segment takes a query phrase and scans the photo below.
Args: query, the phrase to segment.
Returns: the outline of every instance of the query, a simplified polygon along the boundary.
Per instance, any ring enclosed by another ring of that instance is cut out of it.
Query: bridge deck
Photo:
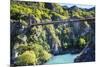
[[[88,18],[86,19],[77,19],[65,21],[50,21],[46,23],[44,22],[33,24],[32,26],[44,25],[53,24],[62,24],[72,22],[85,21],[95,21],[95,18]]]
[[[31,25],[31,27],[34,26],[44,25],[53,24],[62,24],[72,22],[85,21],[95,21],[95,18],[89,18],[85,19],[72,19],[68,20],[64,21],[66,20],[62,21],[50,21],[46,22],[48,21],[43,21],[40,23],[35,23]],[[20,21],[11,20],[11,22],[18,22]]]

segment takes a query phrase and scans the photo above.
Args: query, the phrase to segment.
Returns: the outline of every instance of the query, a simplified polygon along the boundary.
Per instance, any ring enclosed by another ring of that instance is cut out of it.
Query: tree
[[[35,65],[37,60],[36,61],[36,56],[34,52],[35,51],[25,51],[25,52],[16,58],[16,65]]]

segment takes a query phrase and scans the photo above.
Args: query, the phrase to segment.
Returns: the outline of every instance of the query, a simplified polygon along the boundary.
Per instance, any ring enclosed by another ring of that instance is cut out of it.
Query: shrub
[[[47,51],[43,50],[40,55],[41,55],[41,59],[44,61],[46,61],[50,59],[51,57],[51,53],[50,55]]]
[[[17,57],[16,62],[17,65],[33,65],[31,64],[35,65],[36,63],[36,56],[34,52],[35,51],[25,51],[23,54]]]
[[[49,53],[45,50],[44,49],[41,45],[37,44],[35,44],[34,47],[34,51],[36,55],[37,59],[37,64],[42,64],[46,61],[51,57],[51,54]]]
[[[67,19],[67,17],[59,14],[55,12],[52,12],[52,20],[56,21],[59,20],[63,20]]]
[[[50,48],[49,43],[48,45],[45,41],[42,46],[43,46],[44,49],[48,52],[50,52]]]
[[[51,54],[47,52],[51,49],[49,47],[48,44],[40,45],[40,43],[30,44],[30,45],[28,45],[26,44],[26,45],[25,44],[21,44],[19,46],[17,46],[17,48],[16,48],[17,52],[18,52],[19,56],[17,57],[17,61],[16,62],[17,65],[32,65],[32,63],[31,62],[34,62],[30,60],[32,59],[32,57],[33,57],[33,60],[36,60],[33,64],[41,64],[43,63],[46,61],[51,57]],[[32,55],[33,55],[33,56]],[[31,59],[30,58],[31,58]],[[24,60],[23,60],[24,59]],[[29,61],[29,62],[28,62]]]
[[[80,38],[79,41],[80,47],[84,47],[86,43],[85,39],[84,38]]]

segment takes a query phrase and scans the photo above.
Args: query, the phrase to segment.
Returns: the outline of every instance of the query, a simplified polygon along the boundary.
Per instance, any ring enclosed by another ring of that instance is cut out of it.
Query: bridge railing
[[[95,18],[88,18],[86,19],[72,19],[60,21],[43,21],[39,23],[34,23],[30,26],[32,27],[33,26],[45,25],[52,24],[63,24],[72,22],[76,22],[81,21],[79,22],[84,21],[95,21]],[[10,22],[19,22],[21,21],[14,20],[10,20]]]

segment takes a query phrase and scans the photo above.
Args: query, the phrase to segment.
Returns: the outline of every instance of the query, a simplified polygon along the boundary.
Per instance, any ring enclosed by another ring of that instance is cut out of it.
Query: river
[[[65,54],[61,55],[53,56],[50,60],[45,63],[45,65],[52,64],[63,64],[70,63],[74,63],[74,59],[76,58],[78,54]]]

